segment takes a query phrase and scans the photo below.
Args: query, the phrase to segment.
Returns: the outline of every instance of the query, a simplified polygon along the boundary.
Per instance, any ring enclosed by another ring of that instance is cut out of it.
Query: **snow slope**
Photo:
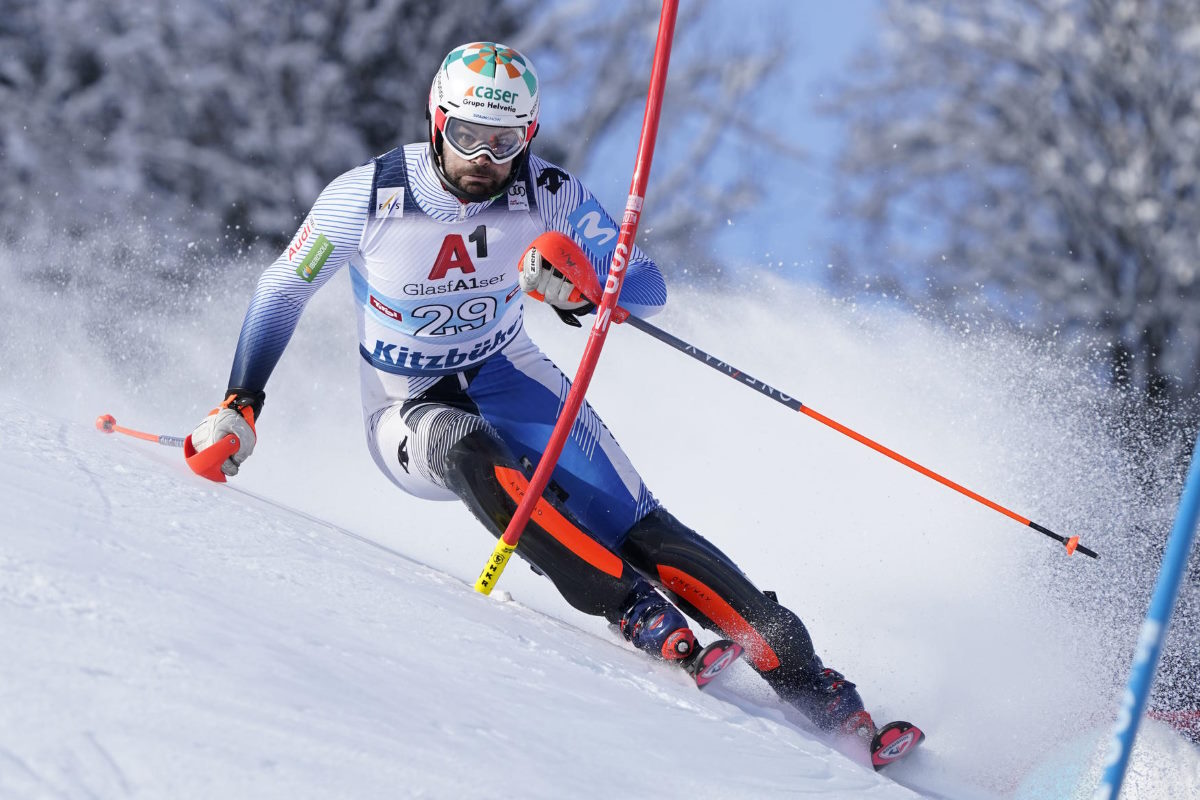
[[[6,797],[460,797],[491,786],[499,797],[561,797],[575,785],[629,797],[667,781],[665,796],[702,792],[754,798],[788,786],[881,798],[911,796],[768,716],[757,716],[691,687],[682,674],[650,662],[610,637],[599,637],[512,603],[486,599],[455,578],[273,503],[195,481],[178,462],[118,441],[102,441],[84,425],[46,418],[4,403],[5,417],[23,436],[7,442],[2,469],[8,534],[0,567],[6,651],[3,747],[0,751],[0,792]]]
[[[0,491],[4,512],[0,542],[0,797],[357,797],[561,796],[910,797],[914,794],[826,747],[789,716],[745,666],[707,694],[629,648],[600,621],[573,613],[543,580],[514,563],[502,583],[515,600],[484,599],[469,589],[492,544],[461,507],[412,501],[377,475],[362,443],[349,289],[340,278],[315,301],[270,386],[258,450],[232,487],[216,487],[189,475],[175,450],[95,433],[91,421],[106,411],[128,426],[184,434],[220,396],[250,283],[189,309],[128,307],[121,333],[97,337],[87,299],[28,292],[0,298],[8,329],[0,375]],[[624,328],[615,329],[589,395],[665,504],[728,551],[749,575],[802,614],[825,661],[855,679],[877,718],[910,717],[931,733],[926,749],[895,777],[951,797],[1089,797],[1156,564],[1139,554],[1127,531],[1173,510],[1136,504],[1140,489],[1108,439],[1086,377],[999,336],[947,337],[907,318],[842,305],[792,287],[763,285],[730,301],[683,293],[658,323],[839,420],[1062,533],[1079,533],[1104,559],[1067,558],[1056,544]],[[1150,724],[1126,797],[1183,797],[1200,792],[1200,755],[1172,731]],[[558,362],[572,371],[584,339],[535,308],[529,328]],[[30,378],[49,362],[56,367],[30,395]],[[47,307],[63,325],[46,337]]]

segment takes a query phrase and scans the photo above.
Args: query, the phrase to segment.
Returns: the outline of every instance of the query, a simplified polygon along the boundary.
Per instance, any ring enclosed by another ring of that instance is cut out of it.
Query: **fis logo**
[[[706,680],[710,680],[734,662],[740,656],[740,651],[731,648],[721,654],[717,659],[706,665],[700,673],[700,677]]]
[[[381,187],[377,188],[375,215],[377,219],[399,218],[403,216],[404,204],[404,187],[385,188]]]

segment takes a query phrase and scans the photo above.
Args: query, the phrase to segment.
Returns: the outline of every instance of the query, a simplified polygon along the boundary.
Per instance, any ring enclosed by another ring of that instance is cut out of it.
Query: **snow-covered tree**
[[[506,5],[472,0],[450,4],[429,0],[349,0],[335,4],[314,0],[209,1],[203,2],[51,0],[36,3],[2,0],[0,16],[0,166],[7,178],[0,186],[0,212],[9,220],[35,214],[82,229],[145,217],[156,227],[172,226],[193,237],[230,237],[243,243],[262,235],[276,241],[291,234],[298,213],[331,178],[374,154],[421,135],[429,77],[449,46],[472,37],[511,35],[518,27],[515,11]]]
[[[256,2],[137,0],[41,0],[0,0],[0,210],[9,241],[26,235],[31,225],[93,237],[97,230],[122,238],[134,222],[147,237],[195,244],[195,252],[230,252],[256,241],[274,248],[291,236],[300,217],[325,183],[373,155],[426,136],[425,109],[431,75],[449,47],[474,39],[504,40],[529,52],[555,96],[582,99],[541,132],[534,148],[576,171],[605,169],[593,155],[604,135],[641,115],[660,4],[646,0],[546,3],[419,0],[260,0]],[[655,171],[654,250],[677,255],[700,252],[715,219],[733,215],[758,197],[742,177],[704,170],[736,129],[725,125],[720,107],[745,93],[748,79],[764,68],[765,56],[712,60],[702,48],[685,46],[697,40],[702,2],[680,14],[679,34],[684,60],[673,63],[669,120],[689,133],[685,169]],[[631,161],[610,167],[627,174]]]
[[[1200,20],[1194,0],[1010,0],[985,4],[973,0],[885,0],[882,47],[864,57],[832,108],[852,129],[841,159],[843,211],[861,223],[845,239],[837,266],[846,285],[879,291],[960,316],[983,302],[1026,330],[1061,335],[1103,353],[1113,380],[1159,402],[1194,396],[1200,388],[1200,125]]]

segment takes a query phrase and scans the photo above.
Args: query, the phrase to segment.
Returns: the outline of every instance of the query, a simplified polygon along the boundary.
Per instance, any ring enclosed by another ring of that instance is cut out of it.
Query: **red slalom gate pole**
[[[521,534],[548,483],[579,411],[603,347],[624,280],[626,268],[638,228],[656,140],[679,0],[663,0],[643,123],[629,195],[625,206],[617,245],[613,254],[605,287],[586,346],[570,390],[544,452],[513,517],[475,584],[475,589],[482,594],[490,594],[516,547]]]

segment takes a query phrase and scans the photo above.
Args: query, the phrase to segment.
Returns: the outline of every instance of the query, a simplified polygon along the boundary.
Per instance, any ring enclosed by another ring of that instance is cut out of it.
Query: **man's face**
[[[469,160],[460,157],[449,147],[444,147],[442,156],[444,172],[459,190],[475,195],[488,196],[496,194],[507,179],[516,161],[500,164],[494,163],[484,152]]]

